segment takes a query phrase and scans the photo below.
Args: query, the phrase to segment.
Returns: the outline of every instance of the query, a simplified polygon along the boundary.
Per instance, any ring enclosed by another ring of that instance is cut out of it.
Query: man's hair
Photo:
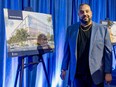
[[[87,5],[90,7],[90,5],[86,3],[83,3],[79,5],[79,9],[82,7],[80,6]]]

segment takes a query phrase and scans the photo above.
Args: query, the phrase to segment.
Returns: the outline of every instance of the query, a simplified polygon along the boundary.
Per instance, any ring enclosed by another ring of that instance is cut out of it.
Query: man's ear
[[[92,16],[92,10],[91,12],[91,18]]]

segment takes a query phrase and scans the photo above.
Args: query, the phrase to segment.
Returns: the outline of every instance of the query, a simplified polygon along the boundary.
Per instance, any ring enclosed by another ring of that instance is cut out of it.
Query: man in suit
[[[66,40],[65,45],[64,54],[61,71],[61,79],[63,79],[64,81],[66,74],[66,70],[68,69],[68,65],[70,67],[69,70],[69,74],[71,83],[71,87],[104,87],[104,81],[108,84],[111,82],[112,78],[111,72],[112,70],[112,59],[111,55],[112,47],[110,40],[109,35],[107,28],[92,21],[92,12],[90,6],[87,4],[82,4],[79,6],[78,17],[79,15],[80,22],[72,25],[68,27],[66,36]]]

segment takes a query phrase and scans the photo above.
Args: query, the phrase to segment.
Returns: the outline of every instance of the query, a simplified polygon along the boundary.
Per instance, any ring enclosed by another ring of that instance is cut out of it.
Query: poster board
[[[30,55],[39,54],[38,50],[44,50],[44,52],[48,52],[53,51],[54,47],[54,40],[52,20],[52,16],[49,14],[39,13],[26,11],[12,10],[8,9],[4,9],[4,15],[5,25],[6,37],[8,56],[10,57],[23,56]]]
[[[100,23],[108,28],[108,29],[110,36],[111,42],[112,44],[116,44],[116,21],[113,21],[107,20],[105,21],[101,21]]]

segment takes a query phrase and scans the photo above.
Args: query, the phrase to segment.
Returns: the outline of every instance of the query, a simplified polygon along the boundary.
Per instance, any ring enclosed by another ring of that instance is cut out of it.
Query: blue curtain
[[[39,12],[44,13],[51,14],[53,18],[53,27],[54,33],[55,47],[54,52],[49,54],[49,53],[44,55],[43,57],[44,57],[45,64],[47,68],[47,71],[49,75],[49,79],[51,84],[51,87],[66,87],[68,80],[66,79],[62,84],[62,80],[60,78],[60,70],[62,61],[64,44],[66,30],[67,26],[68,26],[78,21],[79,19],[77,15],[78,13],[79,4],[83,3],[87,3],[91,6],[93,13],[93,21],[97,22],[98,24],[100,21],[101,20],[105,20],[105,18],[108,18],[113,21],[116,21],[116,9],[115,11],[116,5],[116,0],[0,0],[0,87],[14,87],[14,86],[16,75],[18,64],[18,57],[13,58],[9,58],[7,54],[6,43],[6,38],[4,22],[3,9],[4,8],[6,8],[16,10],[24,10],[26,6],[27,7],[32,7],[33,11],[35,12]],[[40,64],[32,66],[29,68],[27,68],[24,70],[23,87],[47,87],[47,81],[44,72],[42,64],[40,62]],[[31,57],[32,61],[38,61],[36,57],[32,58]],[[25,57],[25,62],[27,62],[29,58],[26,58]],[[18,85],[19,83],[19,79],[16,87],[20,87]]]

